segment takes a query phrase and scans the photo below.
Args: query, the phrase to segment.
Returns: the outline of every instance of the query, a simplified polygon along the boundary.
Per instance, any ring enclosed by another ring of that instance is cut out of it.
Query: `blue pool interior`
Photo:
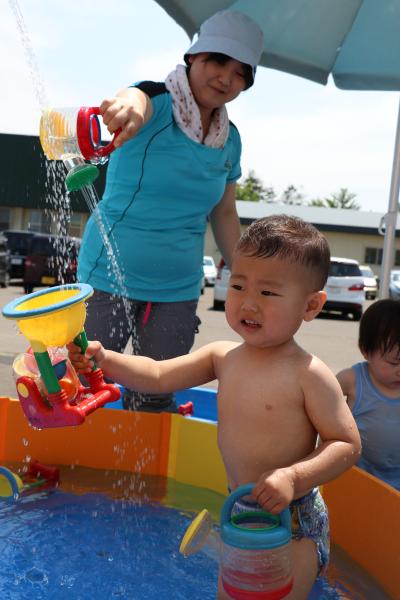
[[[38,600],[52,598],[74,600],[108,599],[151,600],[160,598],[206,600],[215,598],[218,564],[204,551],[185,559],[178,552],[180,540],[192,517],[203,507],[209,508],[216,522],[223,497],[217,493],[182,484],[163,478],[75,467],[61,469],[61,487],[52,492],[44,492],[24,498],[15,503],[3,502],[0,506],[1,525],[0,542],[0,599],[5,600]],[[341,552],[335,551],[327,576],[315,584],[310,600],[334,599],[371,600],[383,600],[387,598]],[[156,500],[164,495],[168,491],[162,503]]]
[[[175,398],[177,406],[191,402],[193,403],[194,412],[192,416],[199,419],[203,419],[215,422],[217,421],[217,414],[216,391],[213,389],[198,387],[175,392]],[[122,398],[117,401],[109,404],[106,407],[116,409],[122,409]],[[119,386],[122,394],[123,392],[123,386]]]

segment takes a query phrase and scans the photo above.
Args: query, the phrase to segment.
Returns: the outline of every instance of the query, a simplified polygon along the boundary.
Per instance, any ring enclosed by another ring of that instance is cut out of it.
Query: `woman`
[[[256,68],[262,52],[263,36],[257,24],[241,13],[226,10],[216,14],[203,23],[197,40],[184,55],[186,66],[180,65],[170,73],[164,83],[142,82],[101,103],[102,118],[112,134],[121,128],[115,143],[118,148],[110,159],[104,196],[98,206],[98,219],[91,218],[86,228],[80,253],[78,275],[80,281],[90,283],[96,290],[89,304],[85,327],[89,338],[98,339],[108,348],[122,352],[132,336],[134,352],[160,360],[188,353],[192,346],[197,323],[196,311],[203,272],[203,248],[208,217],[216,240],[225,262],[230,265],[232,251],[241,232],[235,205],[235,185],[241,174],[240,164],[241,144],[238,129],[229,121],[225,105],[253,84]],[[145,410],[175,410],[174,396],[136,398],[126,393],[124,407]],[[123,285],[117,283],[110,269],[110,261],[97,225],[99,217],[104,226],[123,274]]]

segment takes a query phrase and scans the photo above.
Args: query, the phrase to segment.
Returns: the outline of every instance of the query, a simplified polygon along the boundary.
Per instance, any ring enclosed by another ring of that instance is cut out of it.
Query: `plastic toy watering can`
[[[42,111],[40,126],[40,142],[45,155],[50,160],[62,160],[68,172],[66,179],[66,186],[69,191],[73,191],[90,184],[97,178],[99,172],[95,165],[106,162],[108,155],[115,149],[114,142],[120,131],[116,132],[111,142],[106,145],[102,145],[101,138],[101,129],[99,119],[100,111],[98,107],[81,107],[79,108],[48,108]],[[84,161],[89,161],[94,164],[88,164]]]
[[[68,396],[68,387],[61,387],[57,372],[52,364],[47,350],[48,346],[63,346],[72,341],[79,345],[84,354],[87,347],[87,339],[83,328],[86,316],[85,300],[93,294],[93,288],[87,284],[71,284],[46,289],[18,298],[5,306],[2,314],[7,318],[16,320],[20,330],[29,341],[47,394],[44,399],[34,380],[24,375],[17,379],[17,390],[21,405],[28,421],[36,428],[57,427],[82,424],[87,415],[107,403],[117,400],[120,396],[119,387],[104,382],[102,371],[95,366],[92,372],[84,376],[90,383],[88,388],[81,386],[73,400]]]
[[[238,488],[226,499],[221,512],[220,536],[218,550],[222,583],[225,590],[231,598],[238,600],[280,600],[289,594],[293,586],[291,550],[291,516],[288,508],[277,516],[264,511],[250,508],[242,512],[242,505],[239,512],[235,512],[235,504],[241,497],[251,494],[254,484],[248,484]],[[205,508],[192,522],[185,533],[181,543],[180,551],[187,557],[201,549],[211,536],[212,546],[215,546],[215,532],[212,528],[212,522],[210,514]]]

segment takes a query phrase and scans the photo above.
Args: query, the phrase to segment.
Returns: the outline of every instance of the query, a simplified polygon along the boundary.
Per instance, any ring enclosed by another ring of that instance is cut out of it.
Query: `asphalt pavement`
[[[309,323],[303,323],[296,337],[297,342],[308,351],[318,356],[332,369],[334,373],[359,361],[362,357],[357,348],[358,324],[349,318],[344,318],[337,315],[324,315]],[[28,342],[18,330],[15,322],[0,316],[0,396],[6,396],[17,397],[12,372],[12,363],[17,354],[26,350]],[[213,310],[213,288],[207,287],[199,302],[198,315],[201,320],[200,328],[195,340],[194,349],[215,340],[240,340],[239,336],[230,329],[226,322],[224,312]],[[0,308],[4,307],[7,303],[23,294],[23,290],[20,282],[13,282],[7,289],[0,289]],[[205,387],[216,388],[216,382],[212,382]]]

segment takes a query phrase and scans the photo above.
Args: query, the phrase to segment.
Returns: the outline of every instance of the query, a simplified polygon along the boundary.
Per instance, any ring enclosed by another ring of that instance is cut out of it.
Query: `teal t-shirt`
[[[100,218],[107,232],[123,277],[124,293],[131,299],[158,302],[184,301],[198,298],[203,271],[203,249],[207,217],[223,195],[227,183],[235,182],[241,175],[240,163],[241,145],[239,133],[234,125],[230,124],[229,137],[223,149],[216,149],[194,142],[183,133],[173,119],[171,97],[163,84],[144,82],[138,86],[152,98],[153,116],[138,135],[112,154],[109,162],[104,196],[97,206],[98,217],[91,216],[85,230],[79,256],[78,269],[78,281],[90,283],[95,289],[120,294],[96,221]]]

